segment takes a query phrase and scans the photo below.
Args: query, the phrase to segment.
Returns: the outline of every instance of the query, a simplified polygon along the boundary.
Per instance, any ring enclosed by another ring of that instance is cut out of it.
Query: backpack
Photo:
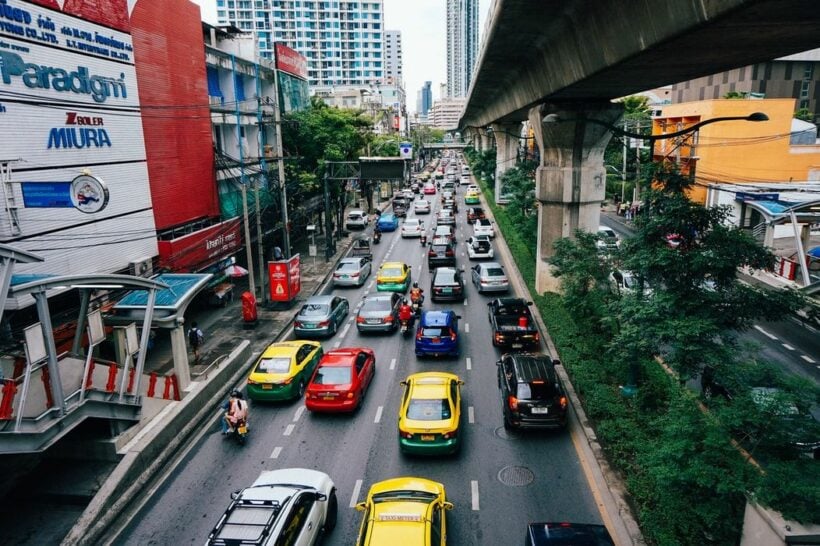
[[[191,328],[188,333],[189,339],[189,343],[193,346],[197,346],[201,343],[203,335],[201,331],[197,328]]]

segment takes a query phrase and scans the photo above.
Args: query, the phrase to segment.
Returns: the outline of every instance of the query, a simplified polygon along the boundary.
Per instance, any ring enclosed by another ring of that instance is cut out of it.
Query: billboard
[[[306,80],[308,76],[307,63],[306,58],[295,50],[290,48],[285,45],[280,43],[275,43],[275,65],[277,69],[288,73]]]
[[[270,292],[270,300],[276,302],[289,302],[296,298],[300,292],[301,288],[301,278],[300,255],[296,254],[288,260],[272,261],[268,262],[268,269]]]
[[[160,267],[166,267],[177,272],[196,272],[224,258],[234,254],[241,248],[242,240],[239,218],[235,218],[175,239],[158,242],[160,262]]]

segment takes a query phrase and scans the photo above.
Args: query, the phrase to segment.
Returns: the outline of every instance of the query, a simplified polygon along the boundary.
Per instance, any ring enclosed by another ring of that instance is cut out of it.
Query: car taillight
[[[313,399],[318,398],[318,395],[315,393],[311,392],[307,392],[306,394],[306,398]]]
[[[302,322],[300,321],[294,321],[294,326],[298,328],[301,327],[302,327]]]
[[[508,405],[510,409],[514,411],[518,409],[518,402],[517,398],[509,394],[508,399]]]
[[[357,316],[356,319],[356,323],[359,324],[364,324],[366,321],[363,317],[359,316]]]
[[[387,323],[391,323],[394,321],[394,317],[392,315],[388,315],[387,317],[382,320]]]
[[[452,431],[450,432],[444,433],[442,436],[442,438],[446,440],[449,439],[455,438],[457,435],[457,431]]]
[[[331,321],[323,321],[319,323],[319,327],[325,327],[329,326],[330,322]]]
[[[353,278],[358,278],[360,274],[357,271],[356,273],[352,273],[350,276]]]
[[[258,382],[253,380],[249,378],[247,380],[247,384],[251,385],[255,385],[259,383]]]
[[[420,329],[419,329],[416,335],[416,340],[422,340],[423,338],[423,331]]]
[[[454,251],[450,249],[448,249],[445,253],[446,256],[451,257],[449,256],[454,256]]]
[[[455,342],[457,338],[456,333],[452,332],[450,334],[450,340],[453,342]]]
[[[561,409],[566,409],[568,405],[568,400],[566,396],[561,396],[559,400],[559,402]]]
[[[534,335],[534,340],[537,342],[541,341],[540,340],[540,335],[537,331]]]
[[[347,391],[346,398],[349,399],[353,399],[354,397],[354,393],[349,391],[348,393]]]
[[[287,385],[291,383],[294,379],[293,376],[282,381],[281,384]]]
[[[401,431],[400,434],[400,436],[406,439],[411,439],[413,438],[413,434],[408,432],[405,432]]]
[[[496,342],[500,342],[503,341],[504,337],[501,333],[495,333],[494,336],[494,338]]]

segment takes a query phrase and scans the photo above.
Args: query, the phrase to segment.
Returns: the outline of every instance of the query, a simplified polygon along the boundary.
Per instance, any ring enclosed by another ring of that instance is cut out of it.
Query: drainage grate
[[[500,482],[506,485],[516,487],[525,486],[533,482],[534,478],[534,473],[527,468],[519,466],[508,466],[503,468],[499,471],[497,476]]]
[[[495,429],[494,434],[498,437],[502,439],[509,440],[514,440],[520,438],[519,434],[514,431],[505,429],[503,426]]]

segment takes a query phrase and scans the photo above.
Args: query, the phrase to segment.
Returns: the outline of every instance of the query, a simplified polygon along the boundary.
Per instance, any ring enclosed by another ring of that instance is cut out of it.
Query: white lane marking
[[[469,323],[465,323],[465,333],[469,333]]]
[[[471,507],[473,511],[479,511],[479,500],[478,481],[472,479],[471,484]]]
[[[367,290],[369,291],[373,286],[375,281],[370,281],[370,283],[368,285]]]
[[[810,364],[814,364],[815,362],[816,361],[806,355],[801,355],[801,358]]]
[[[468,422],[471,424],[475,424],[474,408],[473,406],[469,406],[468,409]]]
[[[383,406],[379,406],[377,409],[376,415],[375,416],[374,423],[379,423],[381,419],[383,410]]]
[[[467,370],[471,370],[472,368],[472,364],[471,359],[472,358],[468,357],[466,359],[466,366]]]
[[[341,345],[341,341],[336,341],[334,344],[334,348],[339,348]]]
[[[352,323],[354,321],[355,317],[351,316],[348,320],[348,323]]]
[[[271,455],[270,456],[271,459],[277,459],[279,456],[283,448],[279,446],[278,446],[276,447],[275,447]]]
[[[773,340],[777,340],[778,338],[774,335],[768,332],[759,326],[754,324],[754,328],[766,336]]]
[[[344,338],[347,334],[350,328],[350,324],[347,324],[343,329],[340,337]]]
[[[795,349],[794,347],[786,343],[782,343],[782,346],[788,350],[790,351],[794,351]]]
[[[394,370],[396,365],[396,358],[392,359],[391,360],[389,368],[390,370]]]
[[[303,405],[298,408],[297,409],[294,415],[293,422],[298,422],[301,417],[307,408]]]
[[[283,434],[285,436],[290,436],[295,428],[295,425],[293,424],[288,424]]]
[[[362,480],[356,480],[349,505],[350,508],[354,508],[357,503],[362,485]]]

